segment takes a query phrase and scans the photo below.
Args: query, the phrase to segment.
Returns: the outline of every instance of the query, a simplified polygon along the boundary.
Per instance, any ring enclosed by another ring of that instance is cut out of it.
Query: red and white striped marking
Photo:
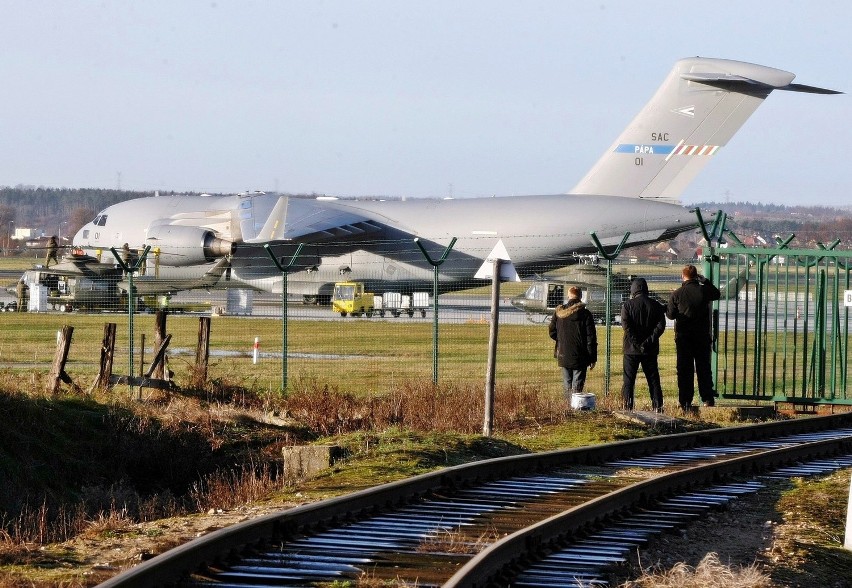
[[[694,155],[701,155],[712,156],[719,149],[720,145],[685,145],[681,140],[666,158],[667,162],[673,155],[685,155],[689,156]]]

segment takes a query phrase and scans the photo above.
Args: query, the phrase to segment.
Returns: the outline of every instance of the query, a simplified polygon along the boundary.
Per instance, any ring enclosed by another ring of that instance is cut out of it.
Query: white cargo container
[[[29,298],[27,311],[32,312],[46,312],[48,309],[48,288],[45,286],[37,284],[32,284],[29,288]]]
[[[253,297],[254,291],[249,289],[234,288],[227,289],[225,314],[230,315],[251,315],[253,308]]]
[[[411,306],[413,311],[419,311],[422,318],[426,316],[426,310],[429,306],[429,293],[424,291],[420,292],[413,292],[412,302]]]
[[[426,316],[426,310],[429,305],[429,292],[414,292],[413,295],[403,294],[399,292],[386,292],[381,296],[377,296],[375,307],[380,316],[384,317],[387,312],[396,318],[404,314],[412,318],[415,312],[419,312],[423,318]]]
[[[397,317],[404,313],[408,313],[410,309],[410,296],[404,295],[398,292],[386,292],[381,296],[382,302],[382,307],[379,312],[380,316],[385,316],[386,313],[390,313],[392,316]]]

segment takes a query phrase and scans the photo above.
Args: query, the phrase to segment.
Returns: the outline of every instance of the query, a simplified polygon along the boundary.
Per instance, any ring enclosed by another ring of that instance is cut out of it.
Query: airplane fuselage
[[[158,274],[165,277],[205,272],[216,259],[232,252],[224,243],[233,243],[231,287],[242,285],[280,292],[281,275],[262,246],[270,242],[275,255],[288,263],[298,242],[305,243],[287,281],[292,293],[311,294],[325,293],[340,277],[367,282],[377,288],[406,281],[411,289],[431,282],[433,269],[412,239],[418,237],[432,257],[437,260],[454,237],[457,241],[441,267],[442,281],[468,282],[500,240],[521,276],[570,264],[572,254],[595,251],[589,232],[594,230],[604,246],[617,245],[628,231],[631,244],[655,241],[697,225],[695,215],[679,205],[615,196],[565,195],[525,196],[448,200],[427,199],[396,201],[364,200],[319,200],[264,194],[231,196],[158,196],[122,202],[106,209],[74,235],[74,246],[103,253],[127,243],[133,250],[151,246],[150,260],[156,260]],[[369,232],[361,234],[355,229],[326,241],[322,233],[271,239],[263,235],[273,210],[284,201],[290,208],[280,220],[281,226],[296,220],[303,226],[304,218],[292,219],[294,206],[309,203],[313,217],[347,215],[369,220]],[[219,249],[208,247],[215,241]]]

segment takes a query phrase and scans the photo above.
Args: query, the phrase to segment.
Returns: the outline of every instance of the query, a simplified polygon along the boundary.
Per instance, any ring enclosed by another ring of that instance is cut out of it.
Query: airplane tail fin
[[[826,94],[836,94],[841,92],[791,83],[796,75],[785,71],[745,62],[695,57],[680,60],[653,97],[589,172],[569,193],[576,194],[617,195],[676,202],[687,185],[728,141],[773,90],[782,90]]]

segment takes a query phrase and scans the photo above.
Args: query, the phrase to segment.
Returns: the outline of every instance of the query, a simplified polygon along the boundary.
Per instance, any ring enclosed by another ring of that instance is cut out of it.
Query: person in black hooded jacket
[[[658,365],[659,339],[665,329],[665,306],[650,297],[646,279],[637,277],[631,281],[630,292],[630,299],[623,304],[621,311],[621,323],[623,330],[623,380],[622,391],[623,409],[632,410],[634,406],[634,391],[638,368],[641,366],[648,384],[653,411],[662,412],[663,398]]]
[[[557,306],[549,324],[549,336],[556,342],[554,355],[562,372],[565,398],[570,402],[572,394],[582,392],[585,384],[587,369],[593,369],[597,359],[597,342],[594,318],[580,298],[580,289],[573,285],[568,291],[569,297],[567,303]]]

